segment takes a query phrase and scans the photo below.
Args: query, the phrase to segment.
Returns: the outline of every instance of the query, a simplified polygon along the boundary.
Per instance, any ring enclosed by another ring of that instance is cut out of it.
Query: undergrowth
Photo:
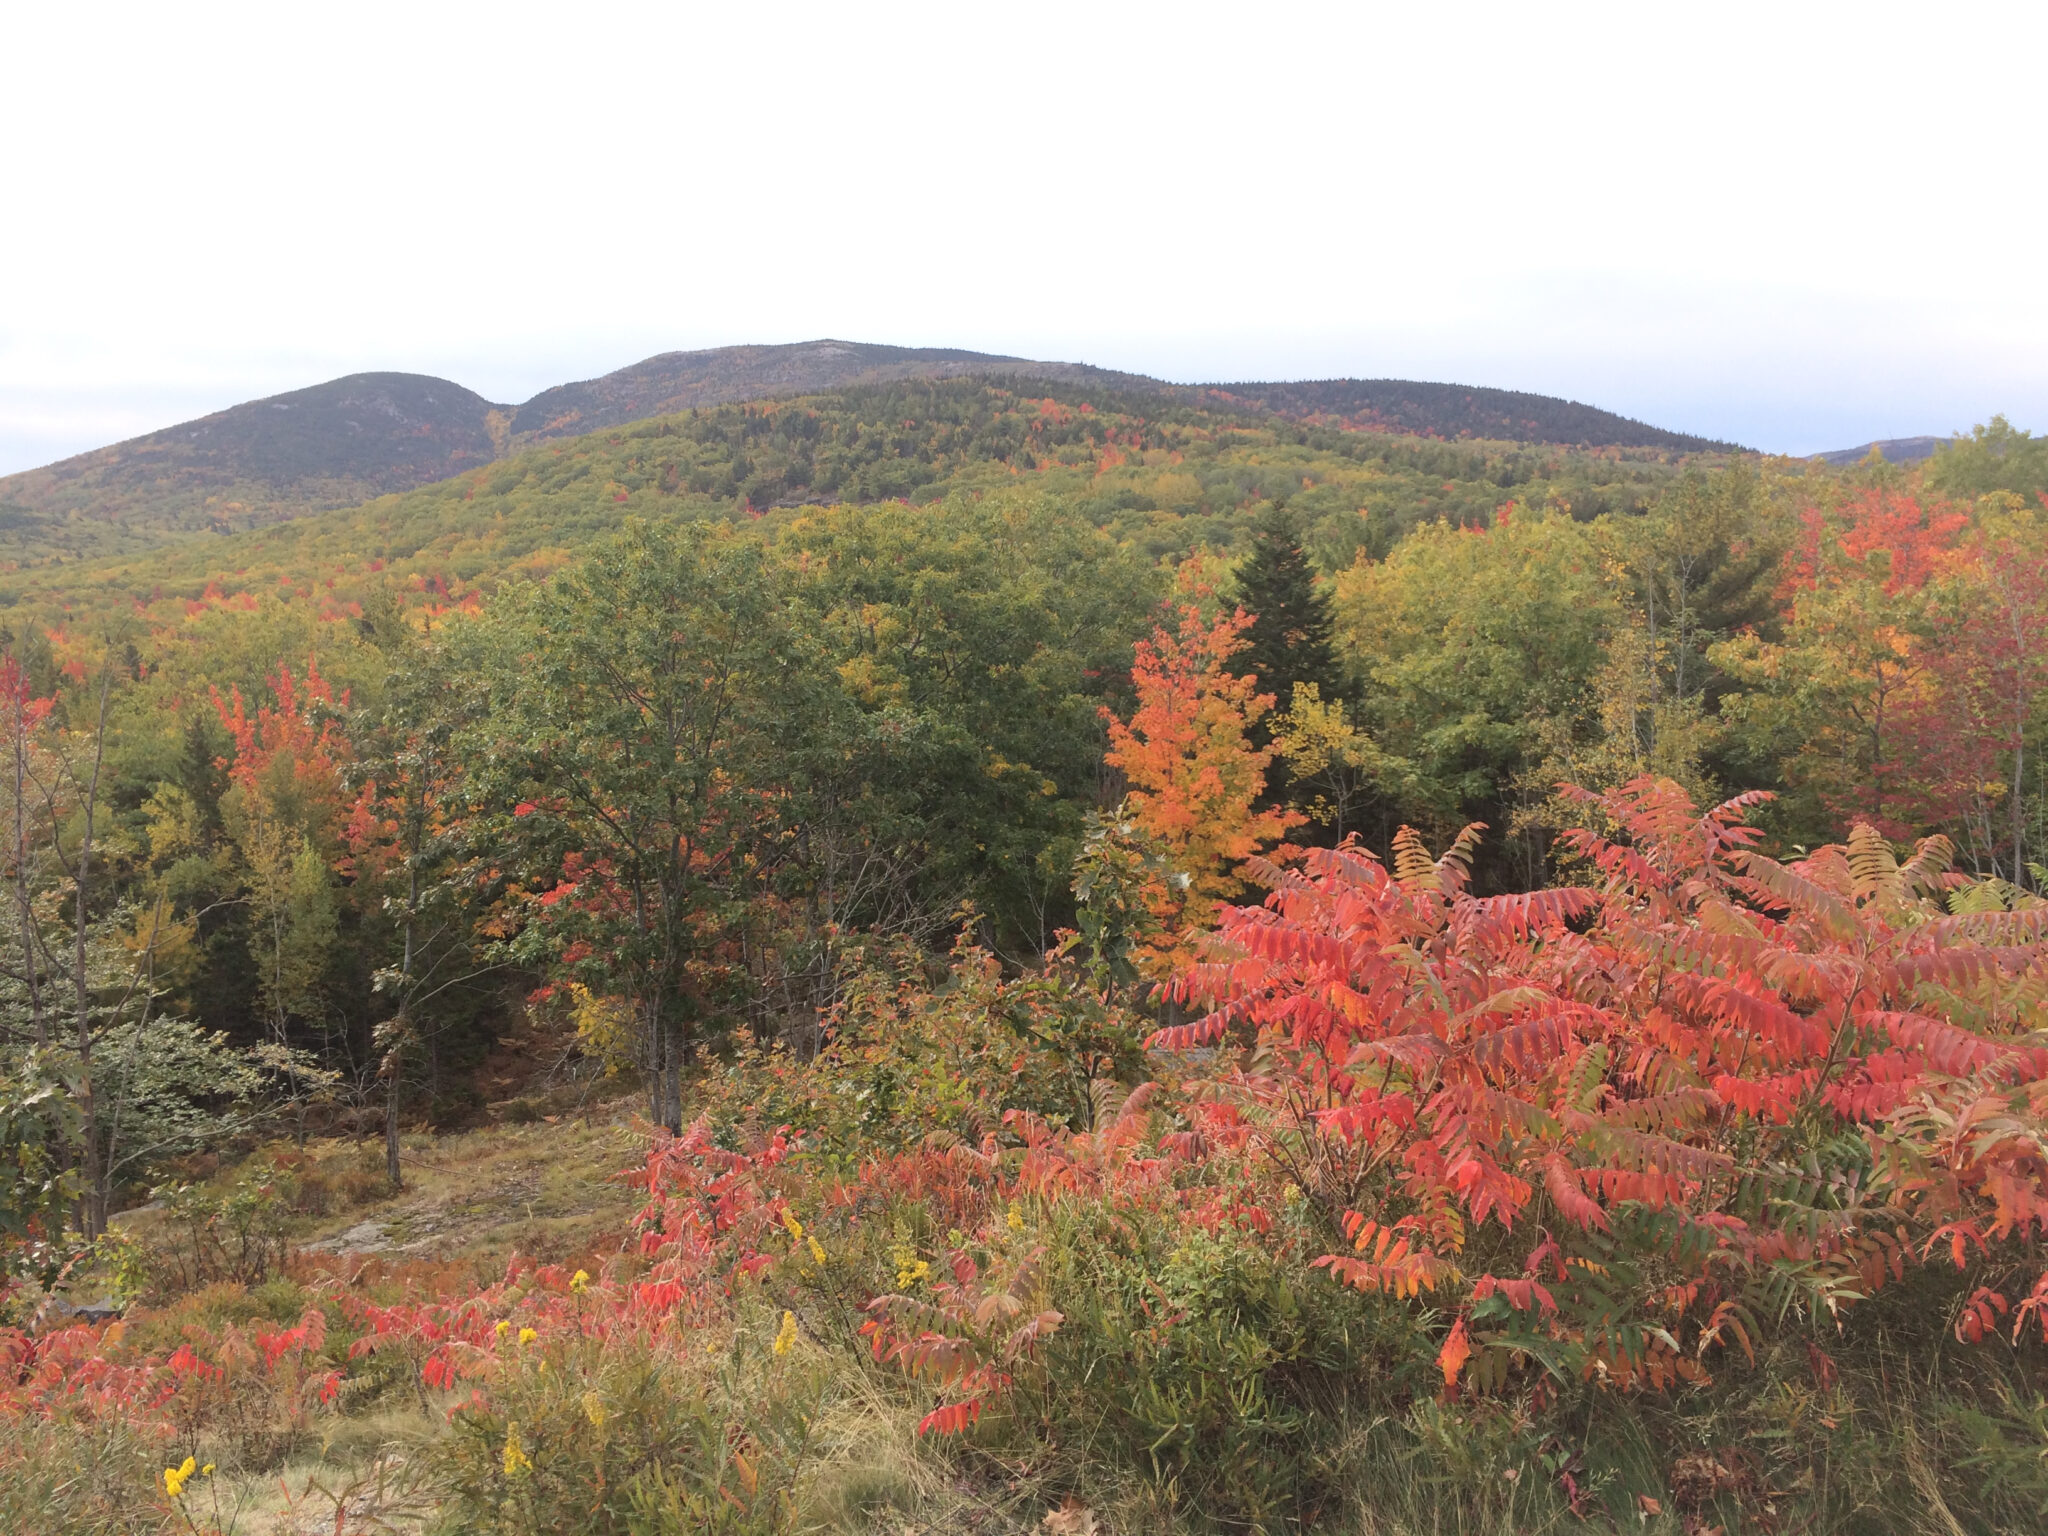
[[[544,1129],[511,1125],[466,1144],[466,1167],[520,1170],[519,1224],[540,1250],[504,1254],[505,1229],[442,1253],[293,1253],[238,1271],[276,1233],[252,1215],[261,1168],[224,1173],[212,1196],[235,1244],[187,1239],[208,1210],[187,1190],[125,1255],[144,1300],[119,1322],[0,1333],[0,1516],[23,1532],[618,1533],[853,1531],[1515,1533],[1594,1529],[1681,1533],[2033,1532],[2048,1507],[2048,1350],[2042,1334],[2044,908],[1944,879],[1933,844],[1902,863],[1869,836],[1788,867],[1749,854],[1735,806],[1700,816],[1668,785],[1608,798],[1579,846],[1588,886],[1480,902],[1463,893],[1461,848],[1434,860],[1404,840],[1391,871],[1353,850],[1310,855],[1262,909],[1227,909],[1206,960],[1176,982],[1193,1014],[1130,1064],[1131,997],[1056,955],[1044,971],[1013,977],[968,945],[945,967],[877,958],[812,1053],[746,1052],[701,1074],[685,1134],[639,1133],[632,1214],[583,1227],[542,1223]]]

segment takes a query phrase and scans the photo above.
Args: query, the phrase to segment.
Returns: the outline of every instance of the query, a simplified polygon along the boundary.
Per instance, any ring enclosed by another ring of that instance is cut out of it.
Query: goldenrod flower
[[[825,1251],[814,1235],[806,1239],[815,1262],[822,1266],[827,1260]]]
[[[181,1496],[185,1482],[193,1476],[197,1467],[196,1458],[188,1456],[179,1467],[165,1469],[163,1476],[167,1493],[174,1498]]]
[[[804,1235],[804,1228],[802,1223],[797,1219],[792,1211],[785,1207],[781,1213],[782,1223],[789,1232],[793,1239],[801,1240]]]
[[[502,1340],[509,1332],[511,1325],[509,1321],[500,1319],[495,1325],[495,1332],[497,1337]]]
[[[216,1464],[209,1462],[199,1469],[202,1477],[210,1476],[216,1471]]]
[[[892,1247],[890,1257],[896,1267],[899,1289],[906,1288],[926,1277],[930,1271],[929,1264],[918,1256],[916,1249],[905,1239],[900,1238]]]
[[[1019,1204],[1012,1200],[1008,1205],[1005,1221],[1008,1229],[1014,1232],[1022,1231],[1025,1226],[1025,1221]]]
[[[532,1470],[532,1462],[523,1450],[518,1422],[512,1421],[508,1425],[502,1460],[504,1474],[509,1477],[522,1475]]]
[[[797,1324],[793,1312],[785,1310],[782,1317],[782,1321],[772,1345],[772,1351],[777,1356],[787,1355],[795,1345],[798,1335]]]
[[[590,1278],[586,1271],[578,1269],[572,1277],[570,1283],[570,1288],[572,1292],[580,1293],[586,1289]]]
[[[594,1428],[602,1428],[606,1420],[607,1414],[600,1394],[594,1390],[585,1392],[581,1399],[581,1405],[588,1421]]]
[[[537,1338],[537,1331],[531,1327],[521,1327],[518,1336],[518,1343],[522,1347],[531,1343]]]

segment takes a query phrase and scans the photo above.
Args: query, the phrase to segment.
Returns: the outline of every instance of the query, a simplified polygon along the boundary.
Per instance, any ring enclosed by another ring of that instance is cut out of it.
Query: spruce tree
[[[1298,519],[1282,504],[1276,503],[1260,517],[1251,552],[1237,574],[1238,600],[1254,617],[1246,633],[1247,646],[1230,660],[1234,671],[1256,673],[1260,692],[1270,692],[1275,697],[1275,713],[1285,713],[1291,702],[1295,683],[1314,682],[1327,702],[1342,696],[1345,690],[1333,643],[1334,617],[1329,596],[1318,588],[1313,568],[1300,543]]]

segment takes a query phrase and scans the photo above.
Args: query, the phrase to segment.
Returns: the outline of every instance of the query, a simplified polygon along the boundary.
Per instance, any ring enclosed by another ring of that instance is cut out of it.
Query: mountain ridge
[[[1916,463],[1930,458],[1950,438],[1936,435],[1922,435],[1912,437],[1874,440],[1857,447],[1816,453],[1809,457],[1836,467],[1845,467],[1861,462],[1875,449],[1890,464]]]
[[[906,381],[981,377],[1115,390],[1216,409],[1399,435],[1679,452],[1724,451],[1732,446],[1651,426],[1579,402],[1484,387],[1383,379],[1177,384],[1082,363],[1052,362],[948,348],[917,348],[828,339],[662,353],[592,379],[552,386],[519,405],[493,402],[453,381],[399,371],[358,373],[243,404],[0,479],[0,559],[21,566],[136,552],[189,536],[247,530],[358,504],[453,476],[526,447],[693,409]]]
[[[947,348],[911,348],[827,338],[805,343],[749,345],[658,354],[599,377],[550,387],[518,407],[512,423],[514,440],[522,445],[542,438],[575,436],[696,407],[833,390],[916,378],[935,379],[998,374],[1127,389],[1169,387],[1147,377],[1075,363],[1051,362]]]
[[[1195,387],[1221,399],[1238,401],[1283,417],[1359,430],[1455,440],[1470,438],[1583,447],[1635,447],[1682,451],[1740,451],[1738,445],[1670,431],[1569,399],[1495,387],[1407,380],[1341,378],[1337,379],[1216,384]]]

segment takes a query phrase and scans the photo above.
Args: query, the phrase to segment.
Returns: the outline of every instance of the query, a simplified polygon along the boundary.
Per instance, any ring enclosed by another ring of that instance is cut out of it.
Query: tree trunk
[[[48,1026],[40,986],[42,962],[35,936],[35,923],[29,892],[27,861],[27,753],[25,705],[25,683],[12,699],[13,775],[12,787],[14,886],[25,979],[33,1029],[38,1047],[49,1046]]]
[[[104,756],[104,729],[112,678],[111,665],[104,676],[95,729],[92,772],[85,788],[81,841],[75,873],[73,979],[80,1088],[78,1092],[83,1153],[81,1169],[84,1185],[80,1211],[81,1234],[94,1240],[105,1231],[110,1194],[92,1080],[92,1029],[87,960],[91,859],[97,788]]]
[[[405,1050],[411,1034],[410,1007],[414,987],[413,972],[420,901],[419,882],[419,850],[416,836],[408,858],[408,894],[404,929],[398,1016],[385,1064],[388,1079],[385,1112],[385,1142],[387,1179],[393,1192],[403,1189],[399,1139],[399,1110]]]
[[[384,1124],[384,1133],[387,1178],[393,1193],[403,1189],[400,1155],[399,1122],[401,1078],[400,1048],[395,1045],[389,1062]]]
[[[658,1003],[646,999],[641,1006],[647,1068],[647,1085],[650,1122],[658,1125],[665,1124],[664,1112],[666,1107],[665,1079],[667,1070],[666,1037],[660,1021]]]
[[[681,1098],[681,1084],[684,1060],[683,1044],[670,1032],[665,1052],[669,1064],[666,1078],[662,1122],[672,1134],[680,1134],[682,1117]]]

